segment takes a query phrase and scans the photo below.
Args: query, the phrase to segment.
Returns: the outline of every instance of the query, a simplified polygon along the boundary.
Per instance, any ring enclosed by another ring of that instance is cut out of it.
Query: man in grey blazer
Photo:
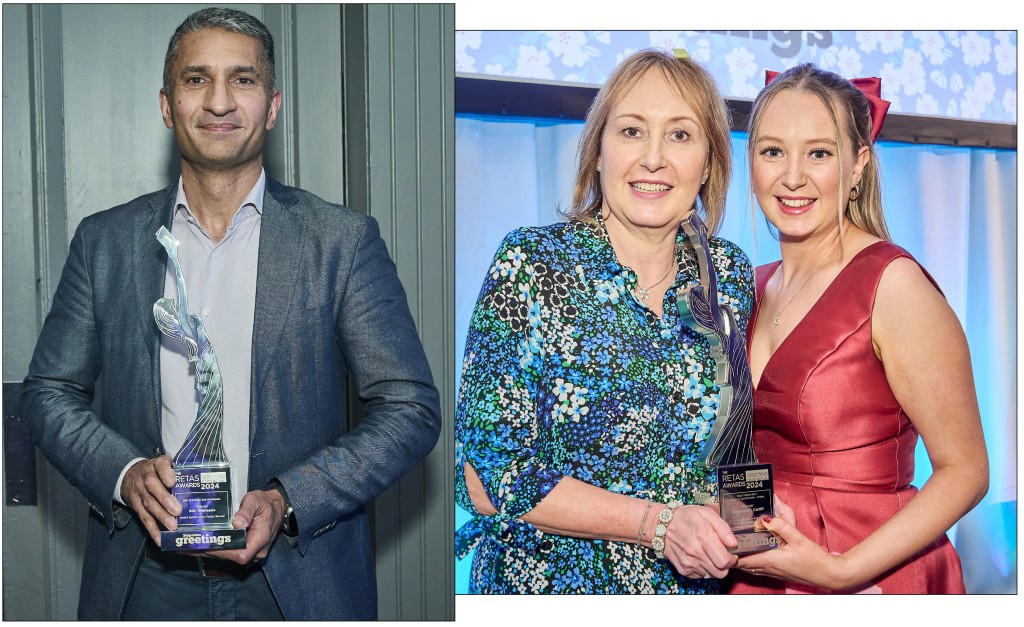
[[[376,619],[376,588],[365,505],[413,467],[434,447],[440,430],[439,400],[398,276],[372,218],[269,179],[261,167],[264,136],[274,125],[282,97],[274,86],[273,40],[264,25],[244,12],[205,8],[186,19],[172,37],[166,58],[161,103],[165,124],[175,132],[183,171],[177,184],[83,219],[78,228],[24,383],[24,421],[47,459],[86,496],[90,508],[79,611],[82,619]],[[187,356],[156,328],[152,305],[164,295],[175,296],[173,272],[155,234],[162,225],[172,230],[189,292],[190,310],[200,315],[217,352],[224,381],[224,440],[241,498],[231,524],[247,528],[247,548],[200,554],[163,553],[155,548],[161,528],[172,529],[182,505],[169,492],[175,481],[171,461],[195,415],[196,403]],[[346,411],[346,378],[364,405],[364,418],[350,431]],[[91,409],[98,379],[103,382],[99,411]]]

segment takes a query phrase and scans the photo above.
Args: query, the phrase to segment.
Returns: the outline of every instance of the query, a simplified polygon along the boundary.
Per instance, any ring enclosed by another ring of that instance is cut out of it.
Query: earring
[[[596,167],[596,171],[600,173],[601,171],[601,166],[599,163]]]
[[[706,177],[702,178],[701,185],[703,186],[707,181],[708,177],[704,176]]]
[[[849,199],[851,201],[856,201],[859,197],[860,193],[859,186],[859,181],[853,188],[850,192]]]

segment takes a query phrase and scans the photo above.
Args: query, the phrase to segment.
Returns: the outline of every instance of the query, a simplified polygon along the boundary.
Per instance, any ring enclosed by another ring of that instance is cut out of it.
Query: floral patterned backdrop
[[[1016,31],[475,31],[456,32],[456,72],[600,85],[617,63],[630,53],[643,48],[684,48],[711,71],[726,97],[752,99],[763,85],[764,69],[782,70],[807,61],[847,77],[881,76],[883,98],[892,101],[890,111],[895,112],[1011,123],[1016,124]]]

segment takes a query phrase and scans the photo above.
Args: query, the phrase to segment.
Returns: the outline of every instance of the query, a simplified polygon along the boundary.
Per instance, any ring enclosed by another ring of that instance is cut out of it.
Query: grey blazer
[[[251,378],[249,489],[259,489],[275,476],[283,484],[294,507],[300,534],[294,547],[279,535],[263,567],[286,619],[375,619],[376,587],[365,504],[405,474],[433,448],[440,431],[439,398],[397,274],[374,219],[268,179],[261,226]],[[145,530],[130,511],[111,500],[117,477],[130,459],[161,454],[159,348],[160,337],[151,309],[162,293],[167,256],[154,235],[161,225],[170,226],[177,185],[83,219],[71,243],[68,258],[33,355],[22,398],[24,422],[47,459],[84,494],[91,507],[84,560],[79,616],[82,620],[120,618],[145,546]],[[346,375],[365,407],[364,418],[350,431],[346,409]],[[98,413],[91,409],[98,378],[103,384]]]

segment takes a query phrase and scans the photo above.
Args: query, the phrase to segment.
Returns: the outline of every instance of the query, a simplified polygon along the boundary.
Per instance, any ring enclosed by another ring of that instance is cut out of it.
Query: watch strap
[[[285,510],[283,515],[281,532],[285,535],[293,537],[298,535],[297,523],[295,513],[287,493],[283,486],[277,479],[273,479],[266,485],[265,491],[274,490],[279,492],[283,499],[285,504]]]

